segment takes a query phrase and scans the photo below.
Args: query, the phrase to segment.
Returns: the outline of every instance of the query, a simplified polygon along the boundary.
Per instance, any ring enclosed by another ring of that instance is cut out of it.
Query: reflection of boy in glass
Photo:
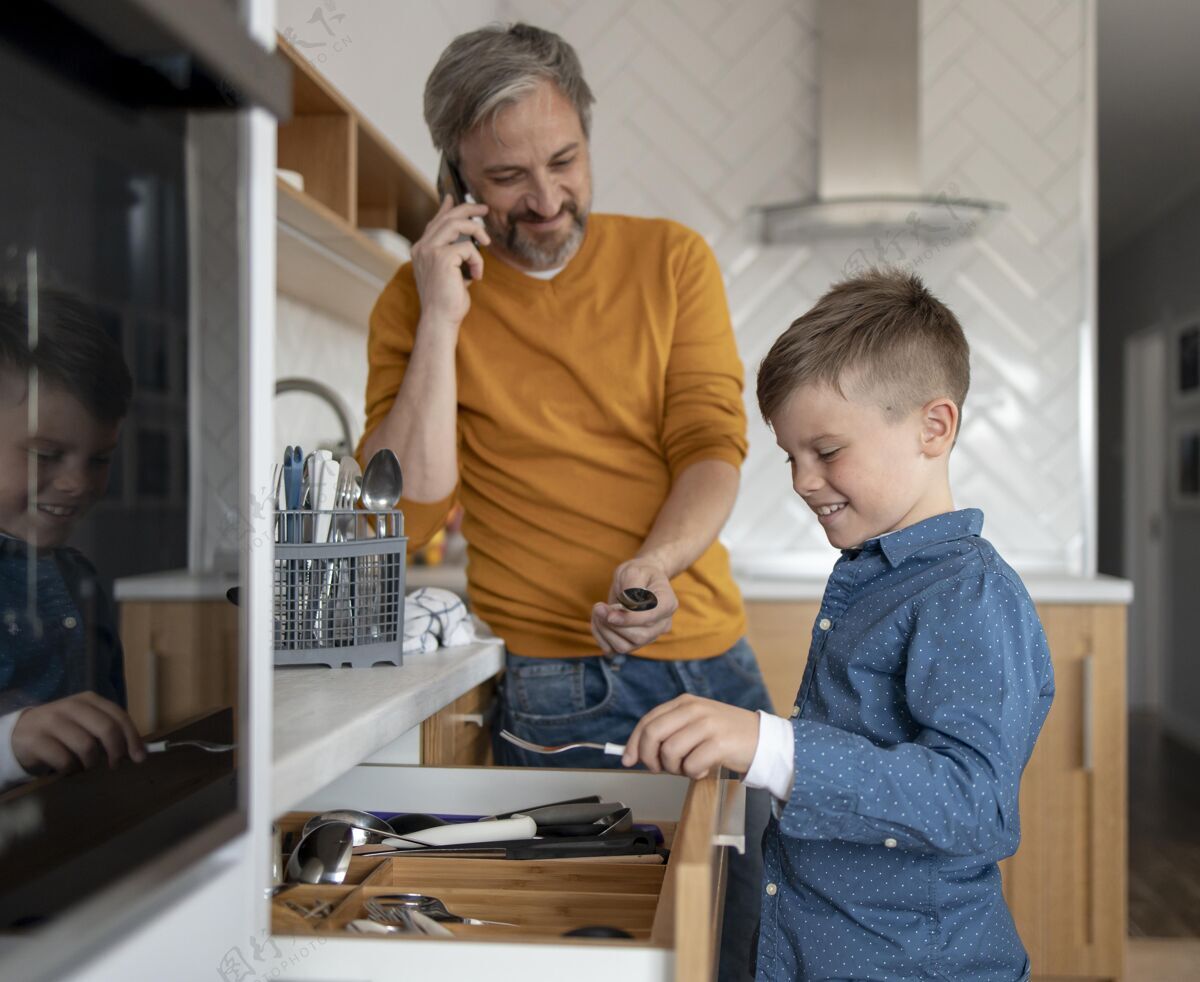
[[[146,750],[125,710],[123,655],[112,609],[98,583],[95,569],[78,551],[64,546],[74,526],[105,491],[110,461],[131,396],[132,382],[120,352],[83,303],[45,292],[39,294],[36,315],[24,298],[14,303],[0,297],[0,788],[49,771],[62,772],[117,762],[124,755],[142,761]]]

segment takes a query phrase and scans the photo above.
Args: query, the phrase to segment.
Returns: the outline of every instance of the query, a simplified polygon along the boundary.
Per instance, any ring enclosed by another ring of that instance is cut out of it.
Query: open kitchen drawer
[[[289,979],[340,980],[485,979],[492,982],[568,979],[572,982],[639,982],[649,980],[697,981],[714,977],[728,846],[744,849],[744,789],[735,779],[713,778],[697,781],[643,772],[506,768],[420,768],[361,764],[297,807],[301,812],[348,806],[378,812],[413,811],[448,814],[493,814],[594,793],[632,807],[636,822],[659,824],[671,851],[667,865],[570,859],[531,861],[440,856],[355,860],[346,886],[300,886],[279,895],[272,907],[272,931]],[[438,896],[457,914],[512,922],[516,927],[451,925],[455,938],[347,934],[344,924],[361,915],[365,899],[390,892],[423,892]],[[562,938],[564,929],[597,924],[619,927],[633,935],[632,939]],[[306,920],[282,905],[291,896],[307,907],[316,900],[329,899],[333,911],[323,920]]]

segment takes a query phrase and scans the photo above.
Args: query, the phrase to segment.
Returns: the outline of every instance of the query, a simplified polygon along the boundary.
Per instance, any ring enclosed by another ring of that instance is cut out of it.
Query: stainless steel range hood
[[[756,209],[761,221],[761,236],[765,243],[803,243],[822,238],[887,236],[899,231],[932,241],[952,224],[958,237],[978,231],[986,219],[1005,209],[1001,203],[922,193],[919,178],[919,0],[819,0],[819,87],[818,196],[806,201],[767,205]]]

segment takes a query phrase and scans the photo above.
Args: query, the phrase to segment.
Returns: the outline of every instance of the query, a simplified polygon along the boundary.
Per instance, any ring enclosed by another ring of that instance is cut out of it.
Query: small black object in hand
[[[657,597],[652,591],[642,588],[627,588],[620,594],[619,599],[622,606],[629,610],[638,612],[654,609],[657,605]]]

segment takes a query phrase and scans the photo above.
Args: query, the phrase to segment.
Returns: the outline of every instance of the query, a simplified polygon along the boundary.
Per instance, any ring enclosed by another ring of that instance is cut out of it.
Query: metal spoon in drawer
[[[404,813],[394,815],[387,821],[397,835],[407,836],[428,829],[445,825],[450,823],[438,816],[421,813]]]
[[[531,752],[545,754],[556,754],[575,749],[593,749],[603,751],[606,755],[623,756],[626,746],[621,744],[590,742],[573,742],[556,745],[541,745],[523,739],[510,732],[502,729],[499,734],[505,740],[521,748]]]
[[[391,824],[370,813],[356,809],[335,809],[319,813],[309,818],[303,827],[301,834],[305,836],[320,826],[334,822],[342,823],[351,826],[353,843],[355,846],[366,844],[371,836],[392,836],[398,832]]]
[[[517,926],[513,923],[479,919],[455,914],[447,910],[443,901],[434,896],[417,893],[397,893],[399,894],[378,895],[365,902],[364,907],[373,919],[390,920],[389,912],[395,909],[404,910],[414,910],[438,921],[471,925]]]
[[[342,884],[349,868],[353,848],[352,827],[344,823],[331,822],[320,826],[303,836],[289,857],[285,872],[285,879],[290,882],[297,881],[312,884]]]

